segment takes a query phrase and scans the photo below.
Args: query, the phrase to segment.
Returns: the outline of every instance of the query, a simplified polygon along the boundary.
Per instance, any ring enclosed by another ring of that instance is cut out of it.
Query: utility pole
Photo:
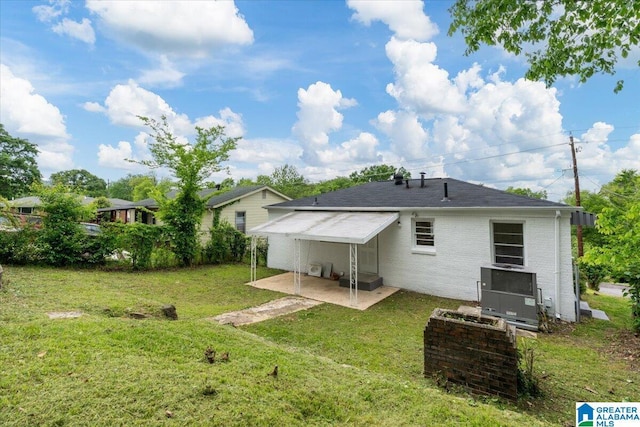
[[[570,135],[570,143],[572,154],[573,165],[573,169],[575,188],[575,194],[576,206],[579,207],[581,206],[580,194],[579,179],[577,162],[576,157],[576,151],[573,137],[574,136]],[[584,255],[583,243],[582,230],[582,225],[577,223],[577,230],[576,230],[578,250],[578,259]]]

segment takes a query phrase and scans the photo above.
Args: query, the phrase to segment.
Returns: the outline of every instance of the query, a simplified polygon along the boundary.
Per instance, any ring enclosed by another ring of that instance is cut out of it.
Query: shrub
[[[242,261],[246,253],[248,242],[247,237],[242,233],[238,231],[224,220],[210,230],[210,238],[204,248],[204,260],[209,263],[217,264],[231,261],[236,262]]]
[[[135,222],[127,224],[115,224],[120,234],[118,241],[118,247],[129,252],[133,269],[145,269],[151,267],[151,259],[154,248],[156,247],[164,230],[162,227]]]
[[[607,273],[607,268],[603,265],[590,260],[581,259],[579,262],[579,268],[581,273],[586,279],[589,287],[594,290],[599,291],[599,285],[604,278],[606,277]]]
[[[19,264],[23,265],[30,264],[35,264],[41,262],[42,252],[38,244],[38,230],[28,227],[15,232],[0,232],[0,263],[15,264]]]
[[[268,239],[263,237],[256,237],[256,263],[259,264],[261,258],[264,262],[264,266],[267,266],[268,256]]]

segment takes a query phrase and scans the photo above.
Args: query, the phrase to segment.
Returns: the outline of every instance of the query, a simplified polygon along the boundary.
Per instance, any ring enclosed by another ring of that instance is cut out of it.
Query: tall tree
[[[348,177],[356,183],[362,183],[380,181],[390,180],[397,174],[401,175],[406,179],[411,178],[411,173],[403,167],[397,168],[391,165],[382,164],[380,165],[374,165],[366,167],[356,172],[351,173]]]
[[[307,195],[310,187],[308,182],[295,166],[288,164],[275,168],[270,176],[260,175],[255,179],[259,184],[268,185],[280,192],[292,198],[298,198]]]
[[[598,231],[605,236],[602,244],[592,246],[585,255],[585,259],[589,262],[605,265],[615,278],[624,278],[629,284],[630,288],[628,294],[630,298],[635,331],[640,332],[640,258],[639,254],[640,242],[640,174],[634,170],[623,170],[615,177],[613,181],[603,186],[600,193],[609,200],[608,206],[604,207],[598,216],[597,225]]]
[[[615,74],[615,67],[620,57],[627,58],[632,48],[640,43],[640,0],[541,0],[533,1],[511,0],[457,0],[450,9],[453,20],[448,32],[450,36],[460,29],[467,45],[466,55],[478,51],[483,44],[500,46],[514,55],[524,54],[530,66],[525,76],[531,80],[543,79],[548,87],[559,77],[574,75],[583,83],[597,73]],[[619,80],[614,89],[617,93],[621,90],[624,82]]]
[[[50,179],[53,185],[60,185],[65,187],[78,194],[94,197],[107,196],[107,184],[104,180],[83,169],[74,169],[72,170],[63,171],[51,174]]]
[[[154,195],[160,206],[158,214],[167,226],[171,235],[174,250],[182,265],[191,265],[195,258],[199,243],[197,234],[201,223],[206,201],[199,197],[198,192],[202,187],[205,180],[214,173],[223,170],[221,163],[228,160],[230,151],[234,150],[239,139],[226,137],[222,126],[215,126],[208,129],[196,127],[197,134],[194,143],[185,143],[179,140],[172,133],[166,117],[162,116],[160,121],[144,117],[139,118],[151,129],[153,141],[148,144],[153,159],[137,162],[152,168],[166,167],[177,180],[177,192],[175,198],[169,199],[162,193],[158,192]]]
[[[392,178],[396,171],[395,167],[391,165],[381,164],[383,165],[377,165],[369,166],[364,168],[359,171],[351,173],[349,176],[350,179],[357,183],[361,183],[388,180]]]
[[[542,190],[537,192],[532,190],[528,188],[521,188],[509,186],[505,191],[510,193],[524,196],[532,198],[546,200],[547,198],[547,194],[546,190]]]
[[[13,137],[5,130],[3,125],[0,123],[0,195],[8,199],[10,199],[28,194],[30,186],[41,182],[41,175],[37,165],[36,158],[38,151],[37,146],[24,139]]]

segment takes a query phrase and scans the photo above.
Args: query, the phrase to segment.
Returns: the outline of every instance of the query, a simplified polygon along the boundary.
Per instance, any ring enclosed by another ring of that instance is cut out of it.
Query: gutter
[[[560,318],[560,222],[561,214],[560,210],[556,210],[555,215],[555,270],[554,274],[555,278],[555,300],[554,309],[556,318]]]

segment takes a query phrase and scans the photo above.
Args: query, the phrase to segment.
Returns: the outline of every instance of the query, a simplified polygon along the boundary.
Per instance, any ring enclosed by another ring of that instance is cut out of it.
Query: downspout
[[[556,210],[555,217],[555,282],[555,314],[556,318],[560,319],[560,262],[561,264],[560,255],[560,224],[561,212],[558,210]]]

